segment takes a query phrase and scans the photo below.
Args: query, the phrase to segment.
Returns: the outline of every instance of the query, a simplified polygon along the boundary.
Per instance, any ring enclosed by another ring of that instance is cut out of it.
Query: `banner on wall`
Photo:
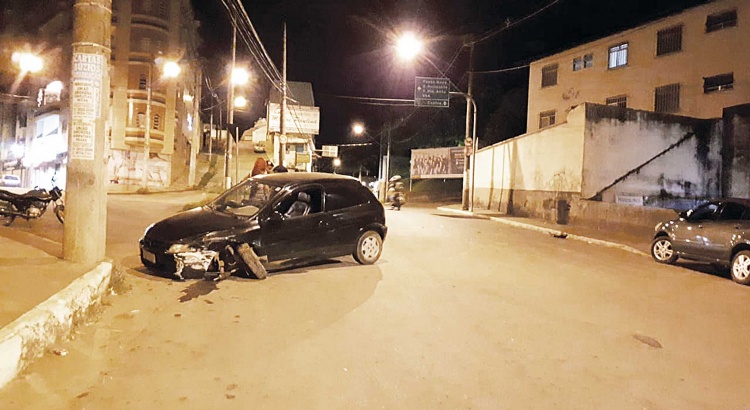
[[[464,147],[444,147],[439,148],[415,149],[411,151],[411,159],[410,174],[412,179],[463,178],[464,162]]]

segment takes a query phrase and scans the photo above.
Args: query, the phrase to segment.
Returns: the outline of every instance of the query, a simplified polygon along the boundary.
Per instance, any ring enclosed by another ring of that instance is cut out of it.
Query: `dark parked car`
[[[728,198],[704,203],[688,211],[680,213],[678,219],[656,224],[654,238],[651,248],[651,254],[657,262],[673,264],[679,257],[691,260],[703,261],[730,268],[732,278],[735,282],[745,285],[750,285],[750,200]]]
[[[338,175],[319,173],[281,173],[256,176],[246,180],[228,190],[205,206],[182,212],[151,225],[140,241],[141,262],[146,266],[175,274],[179,278],[192,277],[217,274],[222,277],[236,271],[241,271],[259,278],[265,277],[265,269],[273,262],[301,260],[308,261],[351,255],[361,264],[372,264],[379,259],[387,231],[384,208],[371,192],[354,178]]]

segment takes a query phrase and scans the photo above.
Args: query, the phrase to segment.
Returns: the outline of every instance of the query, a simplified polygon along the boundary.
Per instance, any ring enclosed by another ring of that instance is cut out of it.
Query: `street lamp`
[[[397,51],[400,57],[405,60],[412,60],[416,58],[421,52],[423,47],[422,41],[416,37],[416,35],[412,32],[406,32],[398,39],[396,45]]]
[[[379,162],[378,169],[378,185],[382,181],[384,187],[387,186],[387,182],[390,176],[390,164],[391,142],[391,128],[389,124],[386,124],[385,132],[387,135],[387,142],[386,161],[385,166],[383,166],[382,153],[382,141],[383,133],[380,134],[379,150],[378,161]],[[366,134],[367,132],[363,124],[359,123],[352,124],[352,132],[356,135]],[[379,194],[386,191],[379,187],[378,190]],[[385,200],[382,196],[380,199]]]
[[[148,189],[149,166],[150,154],[150,139],[152,123],[151,113],[152,105],[152,76],[154,61],[150,60],[148,65],[147,86],[147,96],[146,121],[144,135],[144,161],[141,185],[142,189]],[[165,61],[162,65],[162,78],[176,78],[179,74],[181,70],[178,64],[173,61]]]
[[[336,174],[336,170],[341,166],[341,159],[339,158],[334,158],[333,162],[334,174]]]
[[[28,72],[35,73],[41,71],[43,67],[43,60],[39,57],[33,54],[25,52],[14,52],[12,55],[12,61],[18,65],[24,74]]]

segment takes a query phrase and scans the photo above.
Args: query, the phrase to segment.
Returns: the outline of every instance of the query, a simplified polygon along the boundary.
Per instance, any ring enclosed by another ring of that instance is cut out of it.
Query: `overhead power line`
[[[500,33],[518,25],[532,18],[546,10],[556,4],[560,2],[560,0],[553,0],[547,4],[534,12],[524,17],[514,21],[507,21],[503,26],[492,29],[486,32],[477,38],[472,40],[468,45],[470,45],[485,41],[495,36]]]

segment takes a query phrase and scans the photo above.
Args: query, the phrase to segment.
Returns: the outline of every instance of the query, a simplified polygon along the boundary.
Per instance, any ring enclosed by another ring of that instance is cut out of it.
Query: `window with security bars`
[[[605,100],[606,105],[627,108],[627,96],[625,95],[619,95],[617,96],[609,97]]]
[[[152,128],[154,130],[159,130],[160,128],[160,123],[161,119],[159,114],[156,114],[155,116],[154,114]]]
[[[626,66],[628,61],[628,43],[623,43],[618,45],[610,47],[609,50],[609,59],[608,68],[612,69],[617,67]]]
[[[706,33],[711,32],[727,28],[737,26],[737,10],[731,10],[707,16],[706,23]]]
[[[139,78],[139,89],[143,90],[147,89],[148,82],[147,75],[145,74],[141,74]]]
[[[672,84],[655,88],[655,111],[662,113],[674,113],[679,111],[680,107],[680,84]]]
[[[543,128],[548,127],[555,124],[556,118],[556,111],[551,110],[549,111],[544,111],[539,114],[539,128]]]
[[[669,28],[657,32],[657,56],[669,54],[681,51],[682,49],[682,25]]]
[[[557,84],[557,75],[558,67],[557,63],[552,65],[549,65],[542,68],[542,82],[541,86],[544,87],[552,86]]]
[[[704,83],[703,87],[704,89],[704,93],[709,93],[721,91],[729,90],[733,89],[734,82],[733,73],[727,73],[709,77],[703,77]]]

